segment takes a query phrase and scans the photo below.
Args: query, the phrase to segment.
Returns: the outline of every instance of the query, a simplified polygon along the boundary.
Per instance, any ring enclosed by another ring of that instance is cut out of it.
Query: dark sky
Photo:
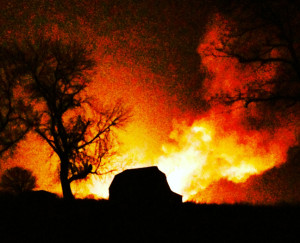
[[[1,31],[3,38],[14,36],[34,35],[38,32],[46,32],[50,35],[55,35],[55,31],[71,36],[71,38],[92,39],[97,41],[100,48],[106,54],[113,56],[114,61],[127,65],[144,67],[155,74],[164,77],[164,84],[159,80],[157,85],[162,88],[171,96],[176,96],[176,106],[184,110],[186,106],[195,109],[199,109],[199,99],[194,91],[199,89],[203,78],[199,70],[200,58],[196,51],[201,36],[205,31],[206,19],[212,4],[207,1],[129,1],[60,1],[18,1],[2,2]],[[140,80],[139,82],[147,82],[147,80]]]

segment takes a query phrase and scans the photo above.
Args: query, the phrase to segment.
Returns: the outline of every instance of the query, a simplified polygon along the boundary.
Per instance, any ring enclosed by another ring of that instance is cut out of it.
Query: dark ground
[[[0,230],[0,242],[134,242],[300,242],[300,205],[259,206],[239,205],[199,205],[191,203],[185,203],[175,206],[130,206],[113,204],[105,200],[76,200],[72,202],[68,202],[61,199],[26,196],[16,197],[7,196],[0,196],[0,213],[1,217]]]

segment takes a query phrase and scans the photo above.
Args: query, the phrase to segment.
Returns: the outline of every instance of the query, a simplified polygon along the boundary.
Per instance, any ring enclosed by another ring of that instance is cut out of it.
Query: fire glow
[[[237,102],[229,108],[220,104],[214,104],[208,112],[197,118],[192,118],[193,122],[189,124],[181,120],[173,123],[173,129],[169,136],[169,141],[161,146],[161,153],[152,153],[150,157],[146,158],[141,155],[145,152],[145,148],[133,145],[134,149],[123,158],[131,158],[133,154],[139,158],[133,165],[129,163],[124,169],[129,168],[156,165],[166,174],[170,186],[173,191],[183,195],[183,200],[192,200],[198,202],[210,202],[215,203],[223,202],[217,193],[206,198],[201,194],[202,190],[219,181],[225,180],[236,184],[243,183],[252,175],[258,175],[269,169],[286,162],[287,149],[295,143],[293,130],[288,127],[280,127],[275,130],[269,129],[263,129],[257,130],[248,128],[245,124],[245,116],[250,115],[259,116],[254,103],[250,108],[245,108],[241,102]],[[270,80],[276,73],[276,67],[271,65],[260,69],[256,67],[241,68],[235,59],[211,54],[218,44],[224,21],[220,21],[220,16],[216,16],[216,23],[209,28],[198,48],[198,52],[202,58],[202,63],[213,75],[204,82],[204,97],[208,100],[222,92],[234,97],[236,91],[243,91],[248,84],[262,80]],[[94,186],[89,189],[101,196],[107,197],[109,195],[103,189],[101,194],[97,182],[93,179]],[[144,134],[136,125],[134,129],[134,134]],[[126,144],[133,142],[129,137],[121,141]],[[156,143],[162,142],[151,137]],[[265,90],[273,88],[265,86]],[[236,201],[228,200],[233,203]],[[112,180],[111,176],[108,181]]]
[[[272,141],[262,148],[261,143],[271,134],[259,134],[259,132],[248,133],[244,131],[242,140],[235,130],[230,133],[224,134],[221,128],[211,120],[203,119],[194,122],[190,127],[183,124],[177,126],[170,136],[173,142],[163,146],[164,155],[160,156],[157,161],[158,166],[167,174],[168,180],[171,187],[174,191],[183,194],[185,200],[193,200],[197,201],[197,193],[212,183],[222,179],[226,179],[235,183],[240,183],[245,182],[250,175],[259,174],[275,165],[282,163],[285,159],[285,151],[281,149],[283,145],[279,139]]]
[[[119,38],[101,37],[88,28],[89,23],[82,23],[82,32],[99,42],[98,58],[100,63],[98,72],[86,93],[92,97],[94,102],[113,102],[119,98],[134,109],[134,115],[133,119],[124,130],[117,132],[121,144],[119,154],[115,164],[116,173],[126,169],[156,165],[166,174],[172,191],[183,195],[184,202],[188,200],[207,203],[222,203],[222,195],[216,191],[206,196],[200,193],[217,182],[223,181],[244,184],[251,175],[259,175],[268,170],[285,162],[288,149],[295,144],[294,127],[280,126],[273,130],[265,128],[258,130],[251,128],[247,125],[246,118],[250,116],[260,118],[264,116],[253,103],[246,109],[241,101],[234,103],[230,108],[213,101],[213,97],[217,97],[224,94],[234,97],[239,91],[246,92],[249,84],[265,80],[269,80],[276,75],[276,66],[271,64],[260,68],[255,67],[242,68],[236,59],[221,56],[215,49],[221,45],[221,32],[226,30],[226,21],[220,15],[216,15],[215,19],[208,25],[206,33],[202,38],[197,50],[202,64],[211,75],[205,79],[201,90],[194,91],[210,103],[211,108],[207,111],[197,114],[193,112],[186,114],[176,107],[177,97],[168,94],[163,85],[170,77],[158,74],[130,59],[128,54],[129,50],[120,48],[113,54],[106,54],[105,49],[106,45],[114,48]],[[26,144],[21,142],[19,153],[14,161],[32,168],[37,177],[41,188],[60,193],[59,181],[50,181],[51,186],[47,187],[46,181],[49,176],[49,170],[57,177],[57,159],[53,155],[50,162],[52,168],[48,170],[49,165],[35,166],[49,159],[41,150],[47,151],[46,144],[34,137]],[[108,188],[115,174],[109,174],[101,178],[91,174],[88,179],[81,182],[74,182],[71,186],[76,197],[85,197],[94,194],[96,198],[108,198]],[[133,30],[128,35],[124,34],[125,43],[128,39],[133,48],[146,48],[141,40],[137,32]],[[58,27],[46,33],[50,35],[60,33]],[[265,91],[272,90],[272,86],[264,85]],[[281,122],[282,117],[277,117],[275,113],[273,118]],[[45,173],[36,169],[46,168]],[[229,186],[225,189],[234,191]],[[228,201],[235,203],[235,199]],[[226,188],[226,183],[221,184]]]
[[[221,114],[218,118],[214,117],[215,120],[211,120],[210,113],[207,117],[197,120],[190,126],[183,123],[174,123],[174,129],[170,135],[170,142],[162,145],[162,153],[164,154],[153,159],[152,163],[159,167],[167,176],[168,182],[172,190],[183,195],[183,200],[187,200],[200,201],[198,193],[213,183],[223,179],[237,183],[242,183],[246,181],[250,175],[260,174],[269,169],[284,162],[286,158],[286,152],[289,146],[283,138],[288,131],[286,129],[278,130],[275,136],[265,131],[264,133],[256,131],[249,132],[236,124],[237,127],[233,128],[231,132],[224,132],[224,128],[221,125],[224,118]],[[108,186],[113,177],[109,176],[106,187],[102,182],[93,176],[92,185],[89,190],[101,197],[108,197],[108,193],[103,189]],[[133,166],[129,164],[127,168],[149,166],[151,162],[147,161],[137,161]],[[218,202],[218,195],[216,194],[210,202]],[[201,202],[206,202],[205,197],[201,196]],[[134,152],[138,152],[137,148]]]

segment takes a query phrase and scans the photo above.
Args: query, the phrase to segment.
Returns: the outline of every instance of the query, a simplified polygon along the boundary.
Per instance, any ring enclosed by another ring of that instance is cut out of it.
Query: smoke
[[[236,58],[227,56],[218,50],[224,48],[224,36],[228,35],[227,20],[217,13],[207,28],[207,32],[202,38],[197,50],[202,59],[202,64],[209,74],[204,81],[201,89],[204,99],[210,103],[209,120],[214,122],[214,126],[224,136],[218,140],[224,142],[229,150],[226,155],[236,157],[240,164],[246,161],[249,171],[244,180],[237,180],[233,177],[234,171],[228,176],[224,174],[224,167],[232,158],[219,162],[225,151],[219,150],[212,160],[205,158],[206,167],[200,166],[196,169],[189,187],[185,190],[196,192],[188,198],[198,202],[211,203],[237,203],[241,202],[261,204],[272,204],[280,202],[299,202],[299,193],[296,189],[300,183],[297,175],[299,171],[298,161],[299,149],[297,145],[297,136],[299,121],[299,115],[286,107],[271,106],[267,103],[258,103],[246,104],[242,94],[259,91],[260,95],[267,94],[275,88],[271,82],[278,74],[279,64],[255,65],[241,65]],[[204,175],[203,171],[214,174],[209,182],[203,189],[195,191],[195,187],[200,189],[200,185],[208,182],[203,182]],[[235,164],[231,162],[230,168],[235,169]],[[233,143],[229,142],[228,138],[232,138]],[[243,175],[238,171],[238,175]]]
[[[203,36],[197,50],[201,58],[201,68],[206,71],[206,75],[198,92],[202,94],[202,98],[208,105],[208,110],[198,113],[190,112],[189,126],[185,123],[177,123],[170,135],[171,141],[163,146],[164,154],[158,158],[158,165],[167,173],[169,182],[173,190],[184,195],[185,200],[191,200],[207,203],[235,203],[239,202],[256,203],[271,203],[299,201],[299,193],[295,193],[295,186],[300,183],[295,173],[291,173],[291,179],[287,176],[292,167],[287,156],[292,151],[290,147],[297,144],[297,133],[299,117],[285,106],[277,106],[266,102],[248,104],[243,95],[252,92],[259,92],[259,95],[266,95],[277,87],[271,82],[278,74],[279,64],[273,63],[262,65],[241,65],[236,58],[227,56],[218,50],[225,44],[222,39],[228,30],[225,25],[229,22],[217,13],[207,27],[207,31]],[[298,172],[297,166],[293,169]]]

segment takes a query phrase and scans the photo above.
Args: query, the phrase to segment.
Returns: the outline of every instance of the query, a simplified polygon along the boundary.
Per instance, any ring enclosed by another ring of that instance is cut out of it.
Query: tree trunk
[[[68,160],[66,159],[61,159],[61,163],[60,178],[62,189],[64,199],[71,200],[75,199],[74,198],[73,193],[72,194],[70,183],[68,179]]]

